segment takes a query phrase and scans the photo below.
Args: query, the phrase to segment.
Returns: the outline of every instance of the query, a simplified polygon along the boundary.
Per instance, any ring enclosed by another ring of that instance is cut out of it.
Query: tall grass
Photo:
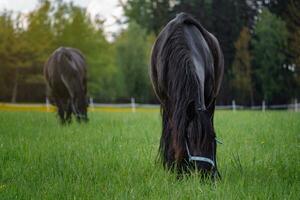
[[[215,121],[217,134],[224,144],[218,146],[218,159],[219,169],[222,175],[222,180],[214,184],[210,183],[200,183],[197,174],[177,180],[175,175],[164,170],[160,164],[155,163],[159,141],[161,125],[159,113],[91,113],[89,124],[80,124],[74,123],[66,127],[59,126],[54,113],[6,112],[0,112],[0,199],[298,199],[300,195],[300,162],[299,158],[300,148],[300,113],[286,112],[264,112],[243,111],[237,112],[217,111]]]

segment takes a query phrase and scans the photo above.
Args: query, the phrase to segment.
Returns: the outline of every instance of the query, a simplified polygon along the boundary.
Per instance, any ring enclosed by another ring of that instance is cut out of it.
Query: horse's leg
[[[85,99],[80,98],[82,97],[78,97],[73,99],[73,106],[74,108],[72,109],[76,111],[74,112],[76,116],[76,118],[79,123],[82,122],[86,122],[88,121],[87,114],[87,108],[82,107],[82,106],[86,106],[84,105],[85,103],[80,102],[81,101],[85,101]],[[80,101],[79,102],[79,105],[77,104],[75,104],[76,101]],[[81,107],[77,107],[79,106]]]
[[[60,119],[61,124],[65,124],[64,112],[63,105],[63,104],[60,99],[56,98],[55,100],[58,110],[58,115]]]
[[[71,123],[72,117],[72,106],[70,100],[68,100],[67,103],[66,120],[66,121],[69,125]]]
[[[87,108],[88,110],[87,106],[82,110],[84,110],[83,117],[84,115],[83,120],[83,121],[87,123],[89,120],[87,114]]]
[[[85,105],[84,104],[85,108],[83,109],[84,111],[84,119],[83,117],[84,122],[88,122],[89,121],[87,113],[88,111],[87,112],[88,108],[88,103],[87,101]]]
[[[76,98],[74,97],[72,98],[71,99],[71,105],[72,111],[74,114],[76,118],[76,120],[79,124],[81,122],[81,118],[80,118],[78,109],[75,103],[76,102]]]

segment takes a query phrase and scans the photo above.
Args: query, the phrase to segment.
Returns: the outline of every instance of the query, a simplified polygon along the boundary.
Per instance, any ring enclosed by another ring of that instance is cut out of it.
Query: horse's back
[[[79,50],[73,48],[65,47],[61,47],[56,50],[53,53],[49,58],[46,64],[45,65],[45,73],[49,73],[47,74],[50,75],[57,73],[64,73],[64,71],[69,71],[67,72],[72,73],[79,72],[85,74],[86,72],[86,67],[85,60],[82,54]]]

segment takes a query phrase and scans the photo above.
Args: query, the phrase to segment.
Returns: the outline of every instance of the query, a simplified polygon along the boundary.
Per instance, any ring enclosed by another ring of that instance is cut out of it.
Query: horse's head
[[[201,175],[208,176],[215,178],[220,177],[217,169],[216,154],[216,148],[217,144],[215,135],[212,124],[211,117],[210,113],[206,110],[196,109],[196,110],[188,113],[190,119],[187,124],[187,127],[185,132],[183,148],[185,153],[185,157],[184,159],[189,169],[196,169],[201,172]]]
[[[75,101],[73,105],[73,111],[78,121],[86,121],[84,122],[88,121],[87,113],[88,101],[87,97],[84,95],[80,96],[79,98],[75,99]]]
[[[220,178],[220,175],[217,168],[216,154],[217,142],[212,122],[213,120],[213,109],[198,109],[193,102],[186,108],[181,107],[177,110],[173,110],[173,115],[167,115],[172,112],[166,112],[168,107],[164,107],[162,114],[163,120],[163,136],[161,137],[160,150],[162,160],[166,167],[170,169],[175,169],[180,174],[183,172],[190,172],[194,170],[199,171],[202,177],[209,177],[213,179]]]

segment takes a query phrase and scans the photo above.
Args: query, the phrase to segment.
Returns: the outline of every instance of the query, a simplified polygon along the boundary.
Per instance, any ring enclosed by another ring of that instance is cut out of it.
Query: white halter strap
[[[210,164],[214,167],[215,167],[215,164],[213,160],[209,158],[200,156],[193,156],[191,155],[188,147],[187,142],[185,142],[187,151],[189,157],[189,161],[199,161],[206,162]]]

